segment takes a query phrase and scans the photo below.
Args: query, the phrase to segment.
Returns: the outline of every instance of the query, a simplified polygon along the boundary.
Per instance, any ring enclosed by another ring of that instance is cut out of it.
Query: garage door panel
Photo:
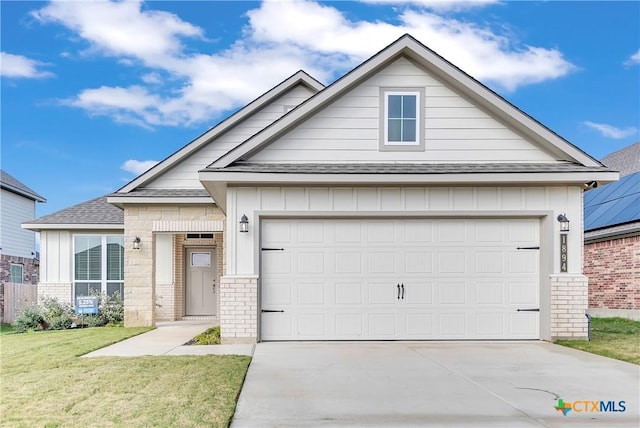
[[[455,219],[365,220],[278,219],[263,221],[261,247],[285,249],[281,251],[262,251],[261,256],[261,309],[281,311],[263,313],[260,322],[261,340],[372,340],[405,339],[415,340],[458,339],[537,339],[539,335],[539,314],[535,312],[517,312],[517,309],[536,309],[539,305],[539,252],[535,250],[517,250],[516,246],[538,246],[539,222],[533,219]],[[398,285],[404,286],[404,295],[398,295]]]

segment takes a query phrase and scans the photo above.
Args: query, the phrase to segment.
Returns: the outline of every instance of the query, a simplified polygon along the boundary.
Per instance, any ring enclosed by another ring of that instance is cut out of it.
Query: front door
[[[215,315],[216,311],[216,261],[214,248],[188,248],[186,256],[186,276],[185,299],[185,311],[186,315]]]

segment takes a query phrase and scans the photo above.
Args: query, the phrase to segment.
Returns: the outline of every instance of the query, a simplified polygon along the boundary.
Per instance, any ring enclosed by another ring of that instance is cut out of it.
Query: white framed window
[[[210,267],[211,263],[211,252],[191,252],[191,261],[190,265],[193,267]]]
[[[415,151],[424,151],[424,115],[423,111],[424,89],[420,88],[381,88],[380,99],[381,109],[380,131],[380,150],[400,151],[404,150]]]
[[[95,292],[103,293],[112,296],[115,292],[119,292],[121,297],[124,297],[124,235],[74,235],[74,257],[73,261],[74,283],[74,301],[76,296],[88,296]]]
[[[22,284],[24,281],[24,266],[21,264],[10,263],[10,281],[11,283]]]

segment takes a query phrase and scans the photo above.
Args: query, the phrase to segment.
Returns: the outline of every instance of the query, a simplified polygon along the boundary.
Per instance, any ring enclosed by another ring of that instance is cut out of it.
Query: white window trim
[[[107,284],[112,283],[124,283],[124,279],[120,280],[107,280],[107,237],[114,236],[125,236],[122,234],[101,234],[82,233],[72,235],[72,291],[73,303],[75,306],[76,296],[76,282],[83,283],[96,283],[100,282],[101,294],[107,294]],[[101,251],[101,280],[76,280],[75,275],[75,241],[76,237],[101,237],[101,247],[104,251]],[[124,244],[124,237],[123,239],[123,246]]]
[[[408,87],[404,88],[400,87],[391,88],[385,87],[380,87],[380,142],[379,147],[380,151],[425,151],[424,122],[424,108],[425,92],[424,88],[416,87]],[[417,100],[416,113],[416,142],[400,142],[388,141],[388,95],[415,95]]]

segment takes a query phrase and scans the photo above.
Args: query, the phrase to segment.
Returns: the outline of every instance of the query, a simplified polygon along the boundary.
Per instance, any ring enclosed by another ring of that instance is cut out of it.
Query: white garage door
[[[539,339],[539,270],[539,250],[529,248],[539,246],[539,221],[535,219],[271,219],[262,221],[261,264],[261,340],[426,340],[449,339]]]

